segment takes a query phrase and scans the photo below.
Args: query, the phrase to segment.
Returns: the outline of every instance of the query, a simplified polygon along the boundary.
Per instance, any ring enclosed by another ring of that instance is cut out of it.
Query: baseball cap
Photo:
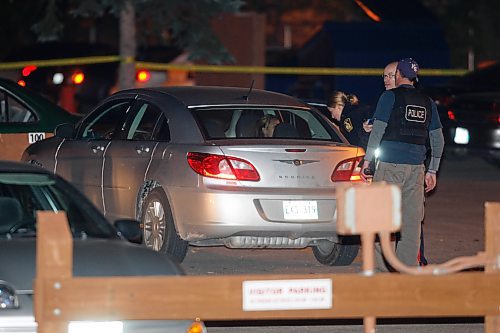
[[[418,69],[419,71],[419,66],[417,62],[411,58],[404,58],[399,61],[397,65],[397,70],[399,70],[403,77],[405,77],[411,80],[413,79],[417,79]]]

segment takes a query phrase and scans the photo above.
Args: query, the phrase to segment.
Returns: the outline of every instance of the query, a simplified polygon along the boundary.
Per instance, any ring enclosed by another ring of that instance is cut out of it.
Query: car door
[[[135,218],[138,194],[145,181],[145,176],[150,165],[152,157],[159,142],[169,141],[169,131],[164,129],[168,125],[165,117],[159,107],[148,101],[138,99],[134,105],[132,110],[127,118],[127,122],[119,140],[114,140],[112,145],[107,149],[104,162],[103,177],[104,208],[105,214],[111,221],[124,217]]]
[[[70,181],[78,188],[102,211],[104,211],[102,184],[104,157],[107,149],[111,146],[113,137],[120,132],[124,124],[127,112],[129,112],[133,99],[124,99],[120,100],[114,100],[103,105],[97,109],[84,119],[78,128],[76,138],[71,140],[65,140],[61,145],[56,155],[56,162],[55,167],[56,173]]]
[[[40,122],[39,117],[23,103],[7,93],[0,90],[0,151],[2,152],[1,159],[18,160],[21,158],[22,152],[29,144],[43,139],[51,134],[37,130],[37,126]]]

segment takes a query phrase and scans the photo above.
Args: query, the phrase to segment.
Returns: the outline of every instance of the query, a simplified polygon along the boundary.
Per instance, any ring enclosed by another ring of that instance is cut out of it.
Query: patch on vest
[[[427,111],[425,107],[414,105],[408,105],[406,106],[405,119],[408,121],[417,122],[421,122],[421,123],[425,122],[427,113]]]
[[[345,128],[348,131],[346,132],[351,132],[354,128],[353,126],[350,118],[346,118],[343,123]]]

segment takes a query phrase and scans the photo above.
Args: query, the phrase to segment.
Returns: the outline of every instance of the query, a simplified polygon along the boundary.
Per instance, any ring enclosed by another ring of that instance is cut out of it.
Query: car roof
[[[0,160],[0,173],[9,172],[21,172],[40,173],[53,175],[52,173],[40,167],[25,163],[26,162],[18,162],[12,161]]]
[[[16,125],[15,128],[25,128],[24,132],[32,131],[31,127],[36,126],[39,131],[53,131],[56,125],[62,122],[70,122],[74,123],[80,119],[80,116],[71,113],[48,99],[37,92],[21,86],[9,79],[4,78],[0,78],[0,91],[6,90],[8,94],[13,96],[40,118],[38,123],[30,124],[26,124]]]
[[[306,108],[310,107],[293,97],[278,93],[259,89],[242,88],[236,87],[204,86],[178,86],[176,87],[163,87],[145,88],[126,90],[125,92],[141,94],[148,94],[148,92],[155,92],[169,95],[177,99],[187,107],[221,105],[261,105],[284,106]]]

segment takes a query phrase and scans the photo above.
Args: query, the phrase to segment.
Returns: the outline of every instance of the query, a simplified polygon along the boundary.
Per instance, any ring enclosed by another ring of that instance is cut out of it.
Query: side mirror
[[[69,123],[64,123],[57,126],[56,127],[54,131],[54,135],[57,137],[61,138],[70,139],[74,138],[75,134],[75,128],[73,124]]]
[[[122,219],[115,221],[114,226],[121,234],[124,237],[130,242],[140,244],[142,243],[143,237],[142,230],[138,221],[130,219]]]

